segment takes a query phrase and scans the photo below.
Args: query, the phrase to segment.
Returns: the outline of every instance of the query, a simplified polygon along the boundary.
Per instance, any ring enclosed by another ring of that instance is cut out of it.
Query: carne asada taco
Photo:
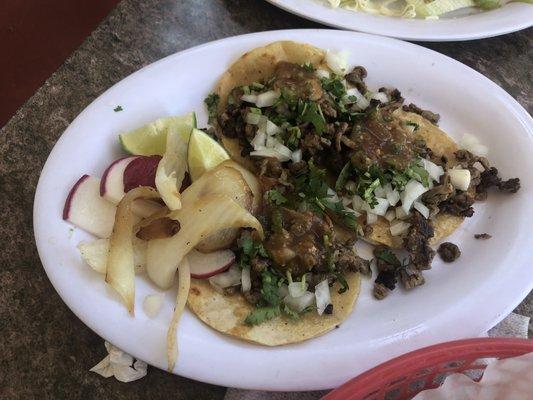
[[[244,165],[258,176],[264,193],[262,221],[267,233],[264,241],[244,246],[240,243],[240,266],[251,268],[251,285],[246,286],[243,297],[250,303],[244,306],[241,297],[222,297],[203,282],[197,288],[200,293],[190,304],[200,318],[218,330],[261,343],[272,344],[300,340],[295,337],[279,341],[264,339],[264,333],[285,325],[284,319],[273,318],[279,315],[295,317],[290,297],[278,296],[270,303],[268,286],[272,279],[281,287],[294,282],[307,282],[306,290],[312,294],[316,283],[327,280],[329,286],[341,284],[347,290],[349,273],[370,273],[368,262],[357,256],[352,246],[358,236],[378,246],[375,251],[378,273],[373,294],[381,299],[400,281],[407,290],[425,282],[421,271],[430,268],[435,252],[430,246],[453,232],[473,212],[472,203],[485,198],[489,187],[493,186],[502,191],[515,192],[520,188],[518,178],[502,181],[486,159],[486,149],[480,145],[472,149],[476,155],[459,147],[453,139],[437,127],[439,115],[411,104],[406,105],[398,89],[383,87],[376,91],[369,90],[365,82],[367,71],[360,66],[350,69],[341,53],[327,52],[309,45],[285,41],[273,43],[246,53],[232,65],[220,79],[215,92],[206,99],[214,132],[234,160]],[[246,320],[250,327],[270,319],[269,325],[242,330],[230,322],[218,320],[217,311],[229,306],[236,316],[252,310]],[[404,249],[409,256],[401,263],[391,249]],[[348,295],[355,299],[356,294],[348,290],[339,297]],[[329,230],[315,230],[311,226],[327,226]],[[323,331],[318,329],[309,333],[308,338]],[[327,316],[322,320],[327,325],[331,317]],[[306,242],[307,250],[299,247]]]

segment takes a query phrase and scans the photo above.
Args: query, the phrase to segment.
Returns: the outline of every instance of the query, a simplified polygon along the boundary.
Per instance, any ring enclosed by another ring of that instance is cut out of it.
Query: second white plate
[[[287,11],[305,18],[334,27],[415,41],[460,41],[478,39],[497,36],[527,28],[533,25],[533,5],[524,3],[510,3],[501,8],[485,12],[477,12],[473,9],[455,18],[442,18],[438,20],[408,19],[382,16],[330,7],[323,0],[266,0],[269,2]]]

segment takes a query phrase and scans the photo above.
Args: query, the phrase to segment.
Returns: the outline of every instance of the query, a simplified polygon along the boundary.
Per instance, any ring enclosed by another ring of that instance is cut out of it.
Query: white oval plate
[[[141,308],[145,295],[159,291],[142,276],[136,279],[136,317],[130,317],[111,289],[106,288],[103,278],[81,262],[75,245],[91,237],[79,230],[71,231],[71,226],[61,219],[62,206],[71,186],[84,173],[100,176],[108,164],[120,155],[117,134],[163,116],[182,114],[195,109],[201,127],[207,122],[203,101],[225,69],[244,52],[273,41],[291,39],[323,47],[351,49],[350,63],[363,65],[369,70],[369,87],[392,86],[400,88],[407,100],[441,113],[443,127],[456,138],[465,132],[476,133],[491,149],[490,158],[506,177],[520,176],[524,186],[519,193],[509,197],[495,195],[485,204],[476,206],[476,215],[462,226],[450,239],[459,245],[464,255],[454,264],[444,265],[436,258],[433,269],[425,273],[427,283],[409,294],[398,290],[381,302],[371,297],[372,282],[366,279],[354,313],[339,328],[323,336],[300,344],[271,348],[254,345],[223,336],[204,325],[187,311],[178,330],[180,353],[175,374],[225,386],[275,390],[303,390],[331,388],[377,364],[407,351],[443,341],[480,335],[509,313],[532,288],[531,259],[533,208],[527,205],[532,197],[533,179],[533,121],[523,108],[499,87],[473,70],[445,56],[418,46],[392,39],[350,32],[319,30],[289,30],[246,35],[213,42],[170,56],[144,68],[112,87],[85,109],[71,124],[54,147],[42,172],[36,194],[34,210],[34,230],[40,256],[50,280],[64,301],[81,320],[102,337],[135,356],[159,368],[166,368],[165,337],[175,299],[175,289],[166,294],[163,310],[155,320],[148,319]],[[487,232],[494,236],[488,241],[473,240],[473,234]],[[122,112],[112,111],[118,104],[124,108]]]
[[[485,12],[480,12],[473,9],[458,10],[453,17],[444,17],[438,20],[409,19],[389,17],[337,8],[331,8],[325,1],[319,0],[266,0],[269,2],[287,11],[302,17],[334,27],[415,41],[458,41],[478,39],[496,36],[524,29],[533,25],[533,5],[524,3],[510,3],[498,9]]]

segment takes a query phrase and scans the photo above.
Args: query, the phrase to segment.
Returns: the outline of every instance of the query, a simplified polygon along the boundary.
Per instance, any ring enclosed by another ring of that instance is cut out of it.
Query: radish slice
[[[102,176],[100,183],[100,195],[114,204],[118,204],[124,195],[125,194],[124,187],[124,173],[128,165],[134,160],[141,156],[129,156],[116,160],[107,167]]]
[[[318,315],[322,315],[327,306],[331,304],[331,300],[329,284],[327,278],[315,286],[315,293],[317,309]]]
[[[235,262],[235,254],[230,250],[221,250],[207,253],[203,253],[197,250],[193,249],[187,255],[190,267],[191,277],[197,279],[206,279],[225,271]]]
[[[100,179],[87,175],[83,175],[72,188],[66,199],[63,211],[63,219],[100,238],[106,238],[110,236],[112,231],[115,218],[116,206],[102,198],[100,195]]]
[[[161,158],[158,154],[153,156],[148,156],[138,157],[130,162],[125,168],[123,176],[123,187],[125,193],[137,187],[142,186],[156,188],[155,181],[155,175]]]

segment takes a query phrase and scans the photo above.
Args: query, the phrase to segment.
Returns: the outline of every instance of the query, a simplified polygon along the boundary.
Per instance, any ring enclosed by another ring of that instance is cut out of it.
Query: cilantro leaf
[[[208,110],[209,118],[210,121],[216,117],[217,110],[220,98],[218,94],[216,93],[211,93],[205,98],[204,102],[206,105]]]
[[[325,131],[326,127],[326,122],[321,109],[318,103],[310,101],[311,102],[300,103],[300,114],[298,119],[302,123],[311,123],[314,127],[317,134],[320,135]]]
[[[348,179],[350,172],[351,167],[351,163],[347,162],[344,166],[339,174],[339,175],[335,184],[335,190],[338,191],[342,190]]]
[[[285,314],[292,319],[296,320],[297,319],[300,317],[299,313],[295,311],[290,308],[285,304],[283,304],[282,310],[284,314]]]
[[[270,204],[281,205],[287,203],[287,199],[279,190],[275,189],[272,189],[266,192],[267,198]]]
[[[402,265],[396,256],[391,250],[387,249],[379,250],[380,249],[376,250],[375,249],[374,255],[375,253],[376,258],[380,259],[388,264],[398,267]]]
[[[339,99],[343,97],[346,93],[346,89],[342,81],[341,77],[334,75],[329,78],[324,78],[321,80],[322,86],[324,90],[330,93],[335,97]]]
[[[118,112],[123,111],[123,109],[121,105],[117,105],[113,110],[114,112]]]
[[[342,273],[334,273],[336,280],[340,283],[342,287],[338,290],[338,293],[341,294],[349,290],[349,286],[347,281],[346,280],[346,279]]]
[[[280,315],[280,309],[279,305],[277,306],[263,307],[259,307],[255,309],[246,317],[245,322],[248,325],[257,325],[263,322],[271,319],[279,315]]]

